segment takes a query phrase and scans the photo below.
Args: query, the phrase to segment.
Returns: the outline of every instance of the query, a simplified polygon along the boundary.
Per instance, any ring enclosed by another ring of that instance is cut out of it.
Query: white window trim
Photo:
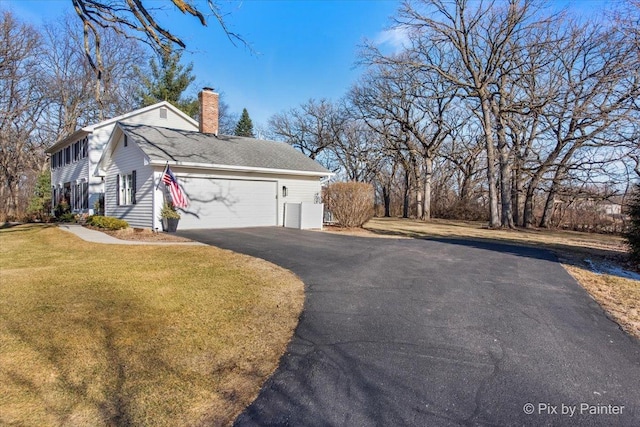
[[[117,175],[118,183],[117,182],[118,190],[118,206],[130,206],[135,204],[135,181],[134,177],[135,171],[131,172]]]

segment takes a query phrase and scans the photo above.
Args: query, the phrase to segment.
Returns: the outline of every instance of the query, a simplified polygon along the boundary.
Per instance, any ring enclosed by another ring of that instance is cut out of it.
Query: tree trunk
[[[523,215],[523,221],[524,227],[528,228],[532,228],[534,225],[533,208],[533,204],[534,188],[529,184],[525,198],[524,204]]]
[[[471,190],[473,178],[474,168],[474,164],[468,162],[462,170],[463,174],[463,178],[460,191],[460,199],[466,203],[470,203]]]
[[[534,209],[534,200],[535,192],[542,177],[544,172],[548,169],[546,167],[542,168],[541,166],[536,172],[531,179],[527,187],[524,204],[523,219],[525,228],[531,228],[535,226],[535,220],[533,211]]]
[[[512,171],[513,180],[512,178],[512,198],[513,216],[514,224],[517,226],[524,226],[521,206],[522,204],[522,199],[523,183],[522,181],[520,164],[518,161]]]
[[[509,161],[509,157],[508,150],[503,142],[501,141],[499,151],[500,179],[501,213],[501,227],[514,228],[514,225],[511,196],[511,167]]]
[[[543,228],[550,228],[552,225],[552,220],[554,212],[555,198],[560,184],[565,175],[566,169],[565,165],[571,154],[569,152],[562,160],[555,172],[548,195],[547,196],[543,213],[539,226]]]
[[[405,169],[404,183],[403,196],[403,218],[409,218],[409,211],[410,179],[410,173],[407,167]]]
[[[390,217],[390,205],[391,201],[390,194],[390,190],[389,186],[383,184],[382,189],[383,193],[384,213],[384,217]]]
[[[491,118],[491,109],[490,102],[487,95],[481,102],[483,117],[483,127],[485,139],[485,149],[487,156],[487,175],[489,199],[489,225],[493,228],[500,228],[500,220],[498,210],[498,201],[496,187],[496,168],[495,163],[496,159]]]
[[[430,156],[425,156],[425,178],[424,182],[423,217],[424,220],[428,220],[431,219],[431,193],[432,189],[433,167],[433,158]]]
[[[419,185],[419,181],[417,181],[415,186],[416,208],[416,217],[421,220],[424,219],[423,214],[422,192],[421,186]]]
[[[510,156],[505,127],[505,114],[504,110],[505,104],[505,94],[503,94],[505,82],[505,74],[501,78],[501,88],[498,102],[492,102],[493,112],[496,121],[499,169],[500,178],[499,183],[501,214],[501,227],[514,228],[512,205],[511,182],[512,181],[511,170]]]
[[[552,218],[554,211],[554,206],[555,196],[557,193],[560,185],[565,178],[569,167],[569,163],[575,151],[581,147],[585,140],[581,139],[574,142],[570,149],[566,152],[556,168],[549,192],[545,204],[545,208],[540,223],[540,227],[549,228],[551,225]]]
[[[541,219],[539,226],[543,228],[551,228],[551,221],[554,211],[555,199],[556,191],[555,187],[555,183],[553,183],[551,189],[548,194],[546,200],[542,218]]]
[[[418,158],[412,153],[410,153],[410,162],[412,169],[412,175],[413,181],[411,187],[414,194],[415,199],[416,203],[416,214],[415,218],[422,219],[423,212],[422,210],[423,206],[422,201],[421,175],[420,170],[418,163]]]

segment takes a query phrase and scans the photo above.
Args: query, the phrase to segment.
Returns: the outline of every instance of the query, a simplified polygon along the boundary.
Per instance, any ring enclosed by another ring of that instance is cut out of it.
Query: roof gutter
[[[169,161],[169,166],[183,167],[187,168],[225,171],[246,172],[273,174],[301,175],[306,176],[329,177],[336,174],[328,171],[324,172],[305,171],[282,169],[275,169],[258,167],[242,166],[226,165],[183,162]],[[150,163],[153,166],[159,166],[163,167],[167,164],[167,160],[151,160]]]

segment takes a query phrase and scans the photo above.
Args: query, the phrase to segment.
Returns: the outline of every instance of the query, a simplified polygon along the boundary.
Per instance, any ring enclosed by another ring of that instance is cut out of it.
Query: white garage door
[[[273,181],[259,181],[201,178],[180,178],[179,180],[189,199],[189,206],[181,214],[179,229],[249,227],[260,226],[277,226],[277,183]]]

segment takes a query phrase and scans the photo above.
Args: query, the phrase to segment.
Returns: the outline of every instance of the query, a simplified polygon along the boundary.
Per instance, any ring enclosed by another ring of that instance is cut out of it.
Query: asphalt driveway
[[[257,400],[237,418],[235,425],[348,426],[531,425],[640,425],[640,343],[620,330],[550,254],[542,250],[463,241],[438,241],[361,238],[280,228],[255,228],[230,230],[191,230],[177,233],[192,239],[269,260],[298,274],[305,283],[306,301],[297,330],[275,374],[264,386]]]

